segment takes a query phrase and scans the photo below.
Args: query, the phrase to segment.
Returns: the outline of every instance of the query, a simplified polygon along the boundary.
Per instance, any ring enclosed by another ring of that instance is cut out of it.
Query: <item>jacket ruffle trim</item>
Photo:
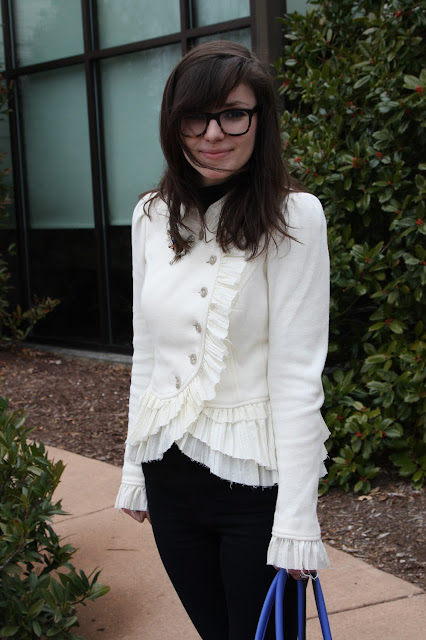
[[[177,445],[184,454],[194,461],[208,467],[211,473],[230,483],[235,483],[247,485],[255,487],[270,487],[278,483],[278,474],[276,470],[267,468],[261,464],[252,459],[242,459],[236,455],[241,456],[241,450],[235,455],[228,455],[219,450],[213,448],[207,443],[201,441],[188,432],[181,439],[177,441]]]
[[[147,440],[142,462],[161,459],[164,453],[175,442],[188,457],[209,467],[213,473],[231,481],[258,486],[267,484],[266,479],[267,475],[269,484],[275,484],[277,480],[277,467],[270,407],[269,401],[265,401],[233,408],[219,408],[207,407],[202,410],[195,422],[189,425],[183,435],[181,424],[168,425]],[[268,472],[261,483],[255,480],[259,475],[259,466]],[[242,474],[245,467],[249,476],[245,482]],[[254,472],[248,472],[251,467]]]
[[[303,569],[310,570],[328,568],[330,564],[326,550],[321,539],[312,541],[289,539],[272,536],[268,549],[267,560],[267,564],[286,569]]]
[[[203,357],[197,374],[180,393],[170,398],[160,398],[149,387],[140,401],[133,428],[127,439],[129,459],[137,463],[161,458],[163,453],[186,433],[191,425],[197,421],[206,403],[215,397],[215,388],[220,379],[228,352],[225,342],[228,334],[232,305],[237,295],[242,274],[247,263],[243,252],[236,254],[227,254],[222,256],[207,315],[206,332]]]
[[[253,461],[259,465],[271,470],[277,470],[277,466],[274,437],[270,402],[268,401],[253,403],[231,408],[222,408],[208,407],[204,408],[196,422],[192,424],[186,432],[202,443],[206,444],[212,449],[231,457],[249,461]]]

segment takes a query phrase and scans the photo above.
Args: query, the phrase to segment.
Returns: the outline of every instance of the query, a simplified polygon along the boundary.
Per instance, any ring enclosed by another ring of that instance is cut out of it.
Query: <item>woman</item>
[[[319,411],[323,401],[321,375],[327,351],[329,285],[326,225],[321,205],[315,197],[303,192],[289,176],[281,160],[279,127],[272,79],[257,58],[239,44],[217,41],[195,47],[179,61],[166,84],[161,110],[161,141],[167,165],[158,192],[144,196],[135,209],[132,228],[134,295],[134,348],[128,432],[122,485],[115,505],[140,522],[149,517],[162,560],[178,594],[203,640],[246,640],[253,638],[262,603],[277,566],[286,568],[296,580],[313,570],[328,566],[316,514],[318,478],[324,473],[325,443],[328,433]],[[292,625],[296,613],[289,593],[287,638],[296,638]],[[290,592],[297,582],[288,580]]]

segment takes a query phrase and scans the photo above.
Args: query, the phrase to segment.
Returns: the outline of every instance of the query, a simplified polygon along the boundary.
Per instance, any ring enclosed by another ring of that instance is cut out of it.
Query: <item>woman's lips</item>
[[[206,158],[211,160],[215,160],[223,158],[229,154],[231,150],[201,150],[200,153]]]

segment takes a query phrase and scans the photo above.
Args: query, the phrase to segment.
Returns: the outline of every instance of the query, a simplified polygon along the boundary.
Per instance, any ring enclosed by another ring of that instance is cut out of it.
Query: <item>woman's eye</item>
[[[205,116],[201,114],[189,114],[184,117],[184,120],[194,122],[205,121]]]
[[[232,110],[224,113],[222,117],[223,117],[227,120],[234,120],[244,118],[247,116],[246,112],[241,110]]]

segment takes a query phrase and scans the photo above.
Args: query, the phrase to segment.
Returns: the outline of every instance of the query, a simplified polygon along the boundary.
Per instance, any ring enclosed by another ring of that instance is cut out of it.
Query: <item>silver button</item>
[[[181,383],[180,378],[176,376],[175,378],[176,382],[176,385],[175,385],[178,390],[181,386]]]
[[[194,325],[197,332],[200,333],[202,332],[202,328],[200,324],[200,323],[196,322],[198,323],[194,323],[196,324]]]
[[[202,298],[206,297],[208,293],[208,289],[206,287],[202,287],[200,291],[200,294]]]
[[[213,255],[212,255],[207,262],[211,264],[212,265],[214,265],[216,263],[217,259],[217,257]]]
[[[189,355],[191,364],[195,365],[197,361],[197,356],[194,354]]]

